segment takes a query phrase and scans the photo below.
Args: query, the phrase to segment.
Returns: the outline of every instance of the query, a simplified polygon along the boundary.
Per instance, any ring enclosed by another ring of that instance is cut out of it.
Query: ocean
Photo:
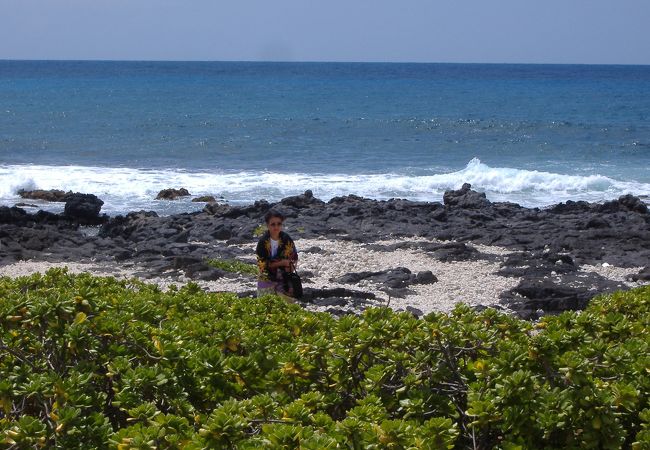
[[[95,194],[105,201],[102,211],[112,215],[143,209],[165,214],[200,210],[203,205],[188,198],[172,202],[153,200],[160,189],[185,187],[193,196],[211,194],[232,205],[247,204],[259,199],[273,201],[311,189],[316,197],[327,200],[335,196],[353,194],[376,199],[402,198],[440,202],[445,190],[458,188],[467,181],[491,200],[541,207],[568,200],[606,201],[630,192],[647,200],[650,195],[650,66],[454,64],[182,62],[0,61],[0,206],[22,201],[54,211],[63,209],[61,204],[45,204],[18,198],[18,189],[60,189]]]

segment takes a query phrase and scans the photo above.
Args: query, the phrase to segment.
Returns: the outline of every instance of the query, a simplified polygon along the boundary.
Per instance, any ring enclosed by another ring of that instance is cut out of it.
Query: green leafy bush
[[[140,282],[71,274],[56,268],[44,274],[14,279],[0,278],[0,446],[14,448],[256,448],[350,449],[555,448],[650,448],[650,335],[649,331],[650,287],[596,298],[585,312],[564,314],[532,324],[491,310],[478,312],[461,305],[449,314],[432,314],[421,320],[383,308],[337,319],[327,314],[309,312],[278,298],[240,299],[233,295],[205,293],[194,284],[165,292]]]
[[[259,237],[263,236],[267,229],[266,225],[264,224],[259,224],[253,231],[253,236],[255,237]]]
[[[257,275],[259,270],[257,264],[251,264],[232,259],[208,259],[207,262],[208,265],[228,272],[238,273],[252,275]]]

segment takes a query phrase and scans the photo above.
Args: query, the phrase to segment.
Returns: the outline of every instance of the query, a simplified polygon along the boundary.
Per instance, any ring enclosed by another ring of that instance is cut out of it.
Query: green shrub
[[[254,264],[245,263],[237,260],[229,259],[208,259],[207,262],[208,265],[228,272],[252,275],[258,275],[258,266]]]
[[[253,231],[253,237],[259,237],[263,236],[267,229],[266,225],[264,224],[259,224]]]
[[[14,279],[0,278],[0,446],[15,448],[316,448],[441,449],[464,448],[649,448],[650,286],[598,298],[583,313],[570,312],[532,324],[491,310],[478,312],[461,305],[449,314],[432,314],[421,320],[383,308],[336,320],[328,314],[308,312],[279,298],[239,299],[235,295],[206,293],[194,284],[165,292],[140,282],[71,274],[55,268],[44,274]]]

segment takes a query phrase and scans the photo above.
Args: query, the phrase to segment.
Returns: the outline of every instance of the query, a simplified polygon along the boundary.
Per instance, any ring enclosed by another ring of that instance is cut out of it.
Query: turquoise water
[[[104,211],[114,214],[141,208],[167,213],[201,208],[187,201],[168,203],[152,201],[159,189],[184,186],[193,194],[217,194],[232,203],[248,203],[260,198],[274,200],[310,189],[321,199],[350,193],[375,198],[401,197],[419,200],[440,200],[444,191],[468,182],[494,200],[510,200],[529,206],[541,206],[569,199],[603,201],[628,192],[650,196],[650,66],[426,64],[119,62],[0,61],[0,204],[14,204],[18,188],[56,188],[95,193],[106,201]]]

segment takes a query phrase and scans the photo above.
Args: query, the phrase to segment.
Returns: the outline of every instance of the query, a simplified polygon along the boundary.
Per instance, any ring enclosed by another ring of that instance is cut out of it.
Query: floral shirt
[[[282,281],[277,279],[277,271],[270,270],[270,262],[277,260],[286,259],[297,260],[298,256],[294,242],[288,234],[284,232],[280,232],[280,240],[277,253],[275,257],[271,257],[271,240],[270,233],[267,231],[258,242],[256,250],[257,260],[259,271],[259,281]]]

